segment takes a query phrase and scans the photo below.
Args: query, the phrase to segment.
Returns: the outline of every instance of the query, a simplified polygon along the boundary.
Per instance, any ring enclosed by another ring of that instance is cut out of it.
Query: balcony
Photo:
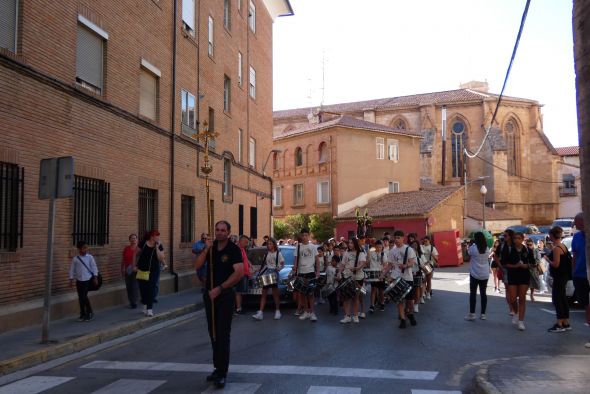
[[[575,186],[559,186],[559,195],[560,197],[564,197],[577,196],[577,187]]]

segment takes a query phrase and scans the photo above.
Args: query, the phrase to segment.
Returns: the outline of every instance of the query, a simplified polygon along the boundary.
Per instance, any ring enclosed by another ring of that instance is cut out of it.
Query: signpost
[[[49,339],[49,327],[50,317],[52,277],[54,232],[55,210],[55,202],[56,198],[65,198],[73,195],[74,168],[73,156],[64,157],[45,159],[41,160],[40,167],[39,190],[39,200],[49,199],[49,210],[48,221],[46,262],[45,281],[44,306],[42,329],[42,338],[41,343],[44,344],[52,343]]]

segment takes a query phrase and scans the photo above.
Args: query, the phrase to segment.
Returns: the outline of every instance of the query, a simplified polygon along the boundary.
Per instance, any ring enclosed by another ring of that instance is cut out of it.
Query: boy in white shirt
[[[315,280],[319,277],[320,269],[320,262],[318,255],[317,246],[310,242],[310,234],[308,229],[302,229],[301,234],[302,242],[298,243],[294,263],[293,270],[297,276],[309,281]],[[311,322],[317,322],[317,317],[314,311],[315,296],[312,288],[306,295],[298,292],[293,292],[298,304],[296,315],[298,315],[300,320],[305,320],[309,318]]]
[[[337,264],[341,258],[337,257],[336,259],[331,259],[330,264],[326,268],[326,286],[335,285],[335,281],[337,269]],[[338,309],[337,294],[334,290],[327,298],[330,306],[329,313],[333,315],[338,315]]]
[[[369,270],[382,271],[388,261],[388,253],[383,250],[383,243],[381,240],[377,240],[375,244],[375,249],[370,250],[368,255],[369,263]],[[380,281],[378,282],[371,282],[371,304],[368,312],[373,313],[376,307],[377,301],[379,301],[379,306],[381,311],[384,311],[384,295],[385,281]]]
[[[94,317],[92,308],[88,297],[88,293],[92,281],[96,286],[98,282],[97,278],[98,272],[97,266],[93,256],[88,253],[88,247],[86,241],[78,241],[76,245],[80,254],[72,259],[72,260],[69,272],[69,279],[70,289],[76,280],[76,287],[79,300],[80,314],[78,321],[88,321],[93,320]]]

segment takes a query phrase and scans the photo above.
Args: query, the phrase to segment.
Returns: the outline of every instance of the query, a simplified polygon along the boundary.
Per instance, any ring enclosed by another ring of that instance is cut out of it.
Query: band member
[[[382,271],[388,260],[388,256],[383,249],[383,243],[381,240],[377,240],[375,244],[375,249],[369,251],[368,257],[369,261],[369,269],[373,271]],[[377,282],[371,282],[371,304],[368,312],[373,313],[377,305],[381,311],[384,311],[384,297],[385,281],[379,281]]]
[[[302,242],[298,243],[293,269],[297,276],[307,281],[311,281],[315,280],[319,277],[320,269],[320,262],[318,256],[317,246],[310,242],[310,234],[308,229],[302,229],[301,234]],[[314,311],[315,298],[313,291],[309,291],[305,294],[297,293],[298,308],[296,313],[301,321],[309,318],[313,322],[317,322],[317,317]]]
[[[438,259],[439,255],[438,251],[431,241],[430,237],[427,236],[423,238],[422,252],[424,259],[427,263],[431,264],[433,268],[438,266]],[[426,298],[429,299],[432,297],[432,281],[434,270],[430,273],[425,276],[426,286]]]
[[[516,312],[511,321],[516,325],[520,331],[525,331],[524,321],[526,306],[526,296],[530,282],[530,276],[529,267],[535,264],[533,251],[528,249],[524,243],[524,235],[519,232],[513,234],[513,246],[510,251],[510,253],[505,256],[503,265],[507,268],[508,278],[508,286],[509,300],[513,308]]]
[[[362,249],[357,238],[353,238],[348,241],[348,249],[343,256],[343,257],[338,269],[338,275],[345,279],[352,277],[355,281],[355,285],[359,288],[363,286],[364,274],[363,268],[366,264],[366,254]],[[343,300],[343,304],[345,312],[345,317],[339,322],[344,323],[348,323],[350,322],[359,323],[359,296],[360,292],[357,290],[351,298]]]
[[[284,266],[284,258],[278,249],[277,243],[274,238],[269,238],[266,243],[267,249],[268,249],[264,259],[264,265],[260,270],[259,275],[267,273],[269,274],[276,273],[278,280],[278,274]],[[268,292],[269,289],[271,289],[275,307],[275,312],[274,319],[278,321],[281,317],[280,306],[280,296],[278,286],[276,283],[268,286],[264,286],[262,289],[260,303],[260,308],[256,314],[251,317],[257,320],[262,320]]]
[[[330,260],[330,265],[326,267],[326,286],[336,286],[336,280],[337,266],[340,261],[340,256],[335,256]],[[329,309],[329,313],[333,315],[338,315],[338,309],[337,292],[333,291],[327,298],[329,303],[330,308]]]
[[[234,310],[235,296],[233,287],[243,278],[243,265],[241,251],[237,245],[229,241],[231,226],[229,222],[223,220],[215,223],[215,242],[208,237],[206,241],[206,246],[197,258],[196,263],[197,271],[208,258],[207,273],[207,290],[203,295],[208,325],[208,329],[212,345],[214,370],[205,380],[213,382],[218,389],[225,386],[229,364],[231,324]],[[212,258],[208,260],[211,249]],[[213,269],[213,279],[211,274]]]
[[[390,251],[389,262],[384,271],[385,276],[389,271],[393,271],[392,276],[394,278],[400,277],[410,284],[412,288],[405,298],[405,302],[401,302],[397,304],[400,322],[399,328],[406,329],[406,314],[412,326],[417,324],[413,314],[413,305],[414,293],[413,284],[412,267],[416,262],[416,255],[413,249],[408,245],[404,244],[404,235],[403,231],[398,230],[394,232],[394,248]]]
[[[382,238],[383,250],[384,254],[388,256],[391,248],[390,241],[389,237],[384,237]]]
[[[416,238],[410,245],[416,254],[416,264],[413,265],[412,269],[414,281],[415,296],[414,299],[414,312],[417,313],[419,312],[419,304],[424,303],[423,299],[424,289],[424,276],[422,270],[422,266],[425,262],[420,243]]]

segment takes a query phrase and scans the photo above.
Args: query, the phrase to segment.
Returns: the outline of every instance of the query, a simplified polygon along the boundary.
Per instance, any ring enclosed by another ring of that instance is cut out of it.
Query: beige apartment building
[[[273,199],[273,215],[278,218],[299,213],[311,214],[328,212],[335,217],[341,213],[365,204],[372,199],[383,194],[417,190],[420,186],[419,173],[419,153],[421,138],[420,134],[414,131],[398,129],[344,115],[321,112],[314,114],[306,124],[300,124],[274,137],[274,151],[272,155]]]
[[[68,286],[68,270],[77,239],[87,240],[106,283],[96,297],[98,306],[122,302],[121,254],[130,234],[159,229],[170,269],[161,275],[161,292],[184,289],[194,283],[194,259],[190,246],[207,227],[207,203],[211,206],[214,220],[225,219],[232,223],[232,233],[245,233],[257,238],[269,233],[271,179],[262,173],[262,165],[272,147],[272,27],[277,16],[293,14],[288,0],[205,0],[103,2],[95,0],[34,1],[10,0],[2,2],[0,48],[0,232],[0,330],[38,321],[44,282],[48,203],[38,199],[40,159],[52,157],[74,156],[74,196],[57,200],[54,250],[53,287],[54,318],[76,312],[76,295]],[[211,145],[211,197],[207,202],[202,167],[205,147],[191,137],[202,128],[205,120],[219,136]]]
[[[486,205],[522,219],[526,223],[548,223],[558,215],[558,188],[549,186],[556,181],[559,156],[544,133],[541,104],[534,100],[504,96],[494,123],[490,125],[498,100],[498,95],[489,93],[487,83],[471,82],[456,90],[412,95],[322,106],[321,111],[344,115],[422,136],[419,151],[419,161],[412,164],[419,168],[419,177],[423,183],[446,185],[461,185],[467,177],[467,199],[478,201],[482,198],[479,193],[482,180],[487,188]],[[294,130],[309,125],[309,120],[318,112],[318,108],[300,108],[274,112],[274,129],[275,147],[282,135],[289,135]],[[475,152],[480,145],[489,126],[490,132],[478,158],[468,159],[463,155],[463,147]],[[445,123],[444,154],[442,133]],[[446,112],[446,122],[442,121]],[[406,171],[413,171],[409,166]]]

